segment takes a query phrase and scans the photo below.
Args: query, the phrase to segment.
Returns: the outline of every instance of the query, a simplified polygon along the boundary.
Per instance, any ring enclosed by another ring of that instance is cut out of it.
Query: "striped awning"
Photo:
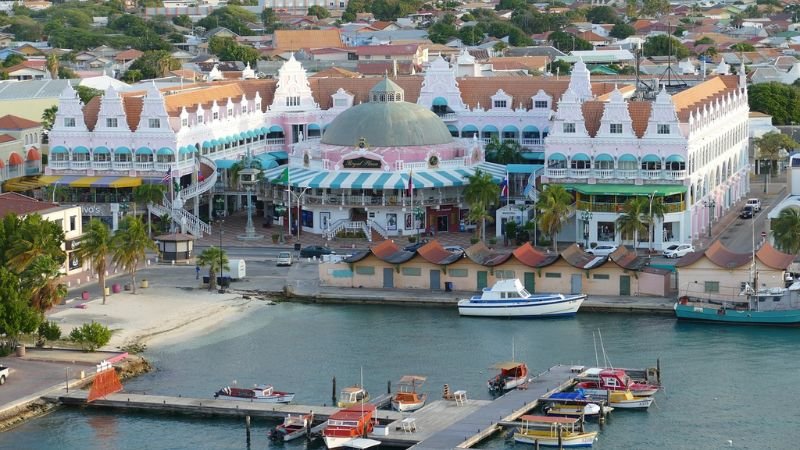
[[[114,176],[92,177],[85,177],[77,175],[48,175],[38,177],[38,183],[41,185],[54,185],[74,187],[78,188],[101,187],[116,188],[135,187],[142,184],[142,179],[138,177]]]
[[[309,169],[298,167],[289,167],[289,179],[291,186],[330,189],[371,189],[378,190],[405,189],[408,185],[409,173],[356,170],[348,171],[333,171]],[[416,189],[427,188],[438,188],[467,185],[467,178],[475,173],[475,167],[464,167],[464,168],[421,170],[413,172],[413,184]],[[490,174],[497,183],[501,182],[505,176],[505,166],[491,163],[483,162],[476,167]],[[265,170],[265,178],[276,184],[285,184],[276,181],[281,175],[286,165]]]

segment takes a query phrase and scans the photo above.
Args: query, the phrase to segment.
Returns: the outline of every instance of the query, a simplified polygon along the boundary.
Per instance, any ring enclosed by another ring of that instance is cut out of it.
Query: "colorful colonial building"
[[[467,208],[460,195],[465,179],[478,166],[490,171],[499,183],[506,171],[483,161],[483,145],[493,138],[518,141],[529,164],[508,166],[512,205],[497,212],[500,219],[523,208],[533,181],[564,184],[577,198],[568,226],[575,234],[562,232],[558,236],[571,241],[621,242],[614,223],[625,200],[634,196],[662,198],[668,210],[651,235],[655,249],[668,242],[687,242],[704,235],[710,223],[747,192],[747,96],[743,78],[720,75],[675,95],[661,91],[654,100],[632,100],[634,87],[592,82],[584,64],[578,60],[570,77],[457,77],[455,67],[436,57],[421,76],[404,76],[382,81],[374,78],[309,77],[299,62],[290,57],[274,79],[253,79],[253,72],[245,69],[240,80],[226,80],[139,92],[109,92],[83,106],[71,86],[65,89],[52,135],[48,173],[56,183],[115,190],[143,182],[158,182],[168,172],[181,180],[180,202],[153,207],[155,213],[171,212],[174,220],[196,235],[209,229],[199,216],[213,217],[214,195],[238,206],[247,193],[221,184],[229,168],[248,151],[260,161],[267,181],[258,193],[266,218],[292,215],[305,232],[331,232],[332,226],[361,227],[355,222],[367,222],[382,235],[408,234],[417,228],[456,231]],[[414,207],[406,193],[410,172],[415,188]],[[274,181],[289,167],[288,183]],[[413,209],[423,208],[418,224]]]

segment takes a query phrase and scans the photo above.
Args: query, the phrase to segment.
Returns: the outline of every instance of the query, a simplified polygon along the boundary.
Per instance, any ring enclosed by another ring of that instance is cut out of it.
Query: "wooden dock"
[[[455,422],[427,436],[411,448],[417,450],[451,450],[457,447],[469,448],[489,436],[501,428],[500,422],[510,422],[515,420],[538,405],[539,399],[551,391],[562,390],[571,384],[575,374],[570,371],[570,366],[558,365],[543,373],[536,375],[528,384],[527,389],[515,389],[494,400],[482,405],[470,414]]]
[[[206,399],[125,393],[116,393],[94,401],[89,406],[125,410],[153,411],[192,414],[203,414],[217,416],[244,417],[248,416],[259,417],[281,420],[288,414],[305,414],[313,411],[316,419],[325,420],[331,415],[340,409],[336,407],[289,404],[283,404],[263,403],[210,398]],[[45,399],[67,405],[87,406],[86,401],[88,391],[72,391],[68,393],[64,392],[54,396],[45,397]],[[386,410],[377,410],[375,416],[383,423],[396,422],[404,417],[398,412]]]

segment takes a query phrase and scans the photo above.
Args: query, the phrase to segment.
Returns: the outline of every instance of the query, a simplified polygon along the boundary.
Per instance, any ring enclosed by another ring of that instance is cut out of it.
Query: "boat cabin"
[[[340,396],[339,400],[340,404],[348,405],[361,403],[368,400],[369,396],[366,390],[359,386],[351,386],[345,388],[340,392]]]
[[[550,431],[550,436],[555,438],[558,437],[558,432],[560,429],[562,434],[569,434],[581,431],[576,429],[576,425],[581,421],[578,418],[568,417],[523,415],[519,419],[523,422],[520,431],[523,434],[529,431],[540,430],[544,427],[548,427]]]
[[[491,288],[483,288],[481,299],[484,300],[495,300],[529,298],[531,295],[525,288],[519,279],[498,280]]]

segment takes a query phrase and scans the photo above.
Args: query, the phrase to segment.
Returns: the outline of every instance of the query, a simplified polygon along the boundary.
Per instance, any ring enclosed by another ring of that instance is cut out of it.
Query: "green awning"
[[[513,173],[520,174],[518,173],[526,174],[530,174],[535,172],[544,166],[537,164],[508,164],[507,169],[508,173],[512,174]]]
[[[528,160],[544,160],[544,152],[523,152],[519,154],[521,155],[523,159]]]
[[[641,186],[625,184],[594,184],[590,185],[584,184],[564,184],[565,189],[588,195],[640,195],[647,196],[653,193],[658,197],[685,193],[687,189],[686,186],[678,185],[641,185]]]

